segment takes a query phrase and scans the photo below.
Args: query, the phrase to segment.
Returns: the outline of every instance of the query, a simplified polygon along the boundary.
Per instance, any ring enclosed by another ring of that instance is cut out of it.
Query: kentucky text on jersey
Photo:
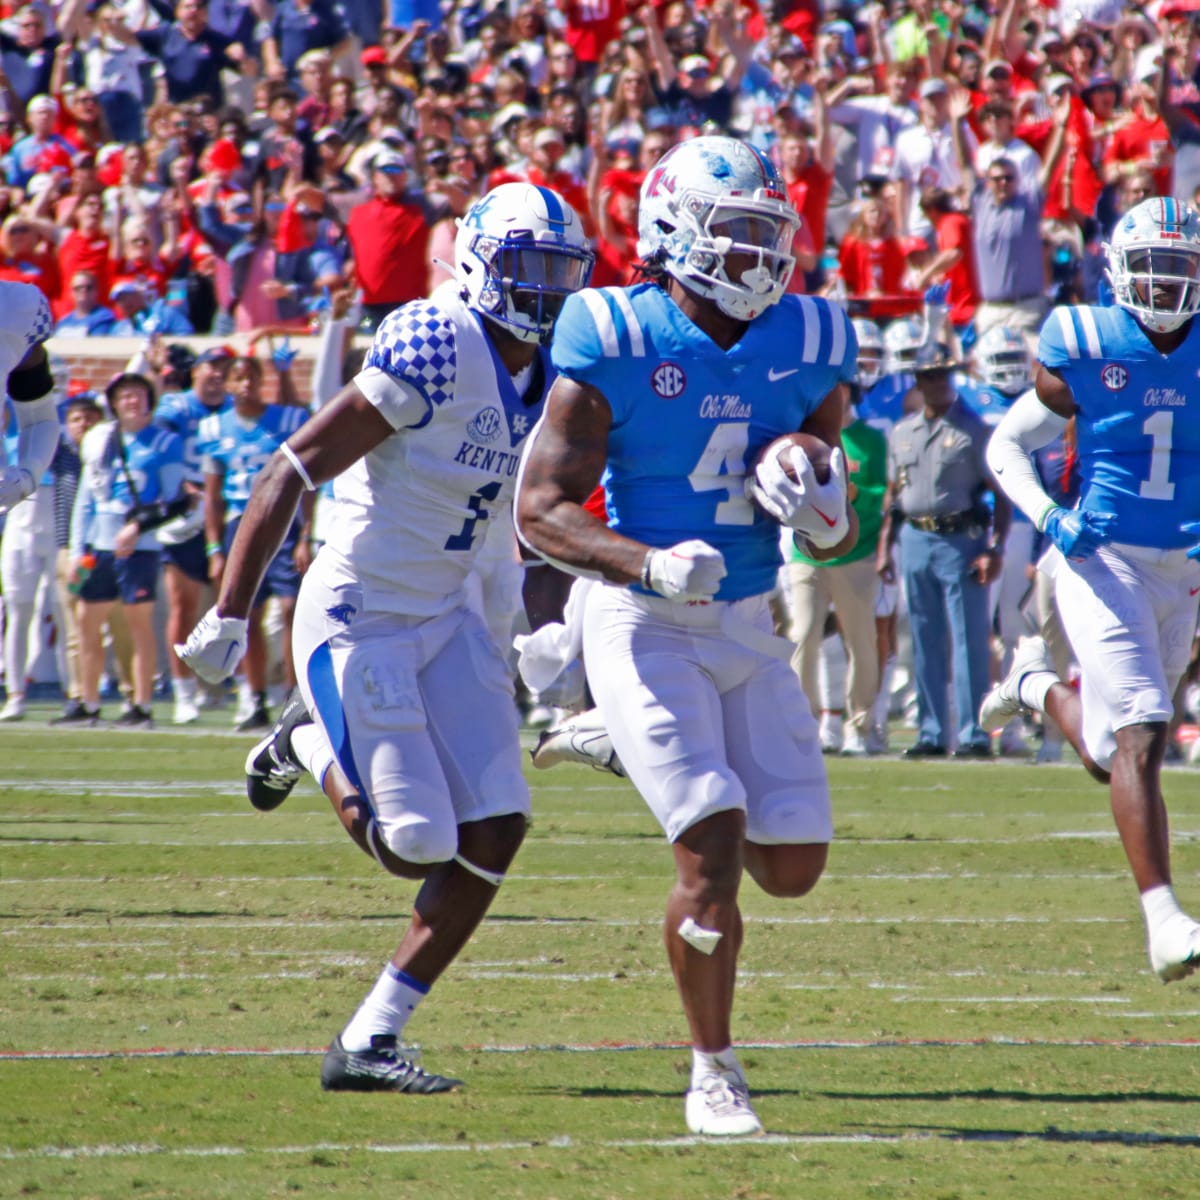
[[[838,383],[851,381],[856,370],[857,341],[844,311],[817,297],[788,296],[748,325],[739,341],[725,352],[694,324],[657,286],[646,284],[628,288],[588,289],[568,298],[556,328],[552,352],[556,368],[565,375],[594,387],[606,397],[612,412],[604,486],[611,527],[659,549],[698,536],[723,552],[728,571],[716,598],[730,600],[771,590],[780,561],[778,525],[759,512],[744,496],[745,477],[762,448],[777,436],[797,430]]]
[[[1179,530],[1182,523],[1200,520],[1200,395],[1189,396],[1187,382],[1200,378],[1200,322],[1192,320],[1183,342],[1168,355],[1158,352],[1130,312],[1118,307],[1075,306],[1054,309],[1042,330],[1037,358],[1069,383],[1078,411],[1078,450],[1082,488],[1080,508],[1116,513],[1114,542],[1165,549],[1190,546],[1195,539]]]

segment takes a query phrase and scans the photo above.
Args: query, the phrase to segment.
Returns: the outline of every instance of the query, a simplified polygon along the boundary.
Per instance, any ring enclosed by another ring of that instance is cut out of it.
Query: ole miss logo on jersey
[[[1119,391],[1127,385],[1129,378],[1127,370],[1119,364],[1112,363],[1106,365],[1101,372],[1101,380],[1105,387],[1113,391]]]
[[[673,399],[682,394],[686,387],[687,381],[686,375],[682,368],[672,362],[663,362],[655,369],[651,377],[651,384],[654,391],[661,399]]]

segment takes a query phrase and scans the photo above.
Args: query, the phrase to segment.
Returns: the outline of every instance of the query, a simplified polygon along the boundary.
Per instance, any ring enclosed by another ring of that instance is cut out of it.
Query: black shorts
[[[294,565],[293,557],[299,534],[299,523],[293,523],[280,549],[268,566],[262,583],[254,599],[252,607],[257,609],[273,596],[283,599],[294,599],[298,594],[301,577]],[[240,522],[240,517],[228,522],[224,534],[224,550],[227,558]]]
[[[80,588],[79,596],[83,601],[108,602],[119,600],[126,605],[153,603],[155,599],[160,560],[159,551],[140,550],[123,559],[117,559],[111,551],[94,551],[96,564]]]
[[[162,560],[164,565],[169,564],[180,570],[186,577],[202,584],[207,582],[209,578],[205,533],[202,531],[183,542],[171,545],[164,545],[162,551]]]

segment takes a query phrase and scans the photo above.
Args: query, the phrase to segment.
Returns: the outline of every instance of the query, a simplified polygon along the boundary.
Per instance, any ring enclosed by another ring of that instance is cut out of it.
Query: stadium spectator
[[[833,183],[834,147],[830,132],[826,108],[819,88],[814,94],[811,109],[811,137],[801,133],[787,133],[779,139],[778,158],[782,176],[787,186],[788,197],[801,217],[801,232],[807,234],[810,244],[810,253],[819,259],[825,249],[827,208]],[[797,275],[803,271],[802,280],[807,291],[817,291],[825,282],[823,270],[818,265],[798,263]]]
[[[64,42],[64,34],[48,33],[45,16],[39,7],[29,4],[17,10],[14,16],[15,36],[0,30],[0,60],[7,90],[15,97],[21,109],[26,109],[34,97],[52,93],[51,81],[57,50]],[[64,27],[64,33],[68,38],[72,35],[73,27]],[[77,12],[80,6],[63,6]]]
[[[147,336],[153,334],[162,334],[170,336],[185,336],[196,332],[189,320],[179,309],[166,303],[165,299],[156,295],[151,287],[137,278],[121,278],[113,285],[109,296],[118,318],[108,331],[111,336]]]
[[[35,284],[52,304],[62,287],[58,256],[54,246],[55,232],[52,225],[17,213],[6,218],[0,228],[0,279]]]
[[[353,210],[345,228],[352,252],[356,280],[361,290],[365,329],[374,330],[386,315],[399,305],[424,296],[427,279],[428,243],[431,224],[423,198],[409,197],[404,190],[410,172],[403,156],[390,150],[384,150],[373,157],[370,170],[372,197]]]
[[[1174,150],[1167,126],[1158,108],[1159,81],[1161,72],[1161,48],[1149,47],[1138,56],[1134,80],[1127,92],[1129,110],[1124,120],[1117,125],[1108,141],[1102,164],[1105,182],[1115,182],[1139,168],[1146,168],[1152,172],[1157,196],[1172,196],[1172,173]]]
[[[122,222],[127,218],[137,218],[147,226],[155,239],[161,239],[162,227],[160,208],[166,189],[149,176],[150,164],[145,147],[136,142],[125,145],[121,151],[119,181],[104,190],[105,216],[111,222]]]
[[[345,21],[342,7],[331,0],[279,0],[270,19],[269,32],[262,44],[263,69],[269,79],[296,81],[298,65],[305,54],[315,50],[326,50],[335,58],[349,47],[349,29]]]
[[[863,198],[839,249],[839,268],[841,279],[849,296],[856,300],[865,300],[864,311],[873,319],[882,319],[912,310],[918,304],[918,294],[906,286],[907,261],[903,242],[894,233],[892,207],[879,189],[872,188]]]
[[[55,327],[55,335],[73,337],[103,336],[111,333],[118,318],[112,309],[101,303],[100,297],[102,285],[100,277],[90,270],[80,269],[71,274],[67,299],[71,305],[58,320]]]
[[[76,273],[83,271],[90,274],[97,289],[93,304],[102,304],[109,294],[111,269],[111,242],[104,232],[102,198],[99,192],[91,192],[81,197],[75,206],[70,223],[72,227],[58,244],[58,264],[63,282],[73,284]],[[78,297],[63,287],[52,301],[53,314],[60,319],[74,306],[78,314]]]
[[[980,301],[976,262],[979,252],[974,243],[972,221],[969,215],[958,210],[951,195],[942,188],[931,187],[924,190],[921,196],[921,211],[934,230],[928,260],[910,279],[910,287],[923,293],[930,285],[944,282],[948,287],[949,320],[961,345],[968,326],[972,323]],[[1002,170],[1012,172],[1015,168],[1005,159],[994,160],[991,170],[998,175]]]
[[[56,583],[58,602],[57,614],[62,620],[59,642],[60,652],[60,683],[65,699],[63,711],[51,724],[70,724],[88,720],[88,713],[83,701],[78,594],[73,586],[73,562],[69,546],[72,513],[82,467],[80,449],[86,433],[103,419],[103,409],[98,395],[90,391],[80,391],[68,398],[63,415],[63,433],[51,467],[54,484],[54,537],[56,549]]]
[[[26,118],[30,132],[15,142],[4,158],[5,175],[8,186],[25,190],[35,174],[48,169],[56,162],[69,164],[76,149],[55,131],[58,114],[58,103],[50,95],[38,94],[29,101]]]
[[[883,76],[883,92],[875,92],[875,80],[867,74],[848,76],[832,88],[827,99],[830,121],[854,133],[857,150],[857,177],[862,180],[876,172],[877,164],[889,164],[894,159],[898,134],[917,122],[917,114],[909,99],[913,75],[911,63],[890,61]]]
[[[168,102],[178,104],[205,95],[218,107],[224,103],[224,87],[220,76],[223,69],[244,71],[250,58],[244,45],[209,28],[207,0],[178,0],[174,10],[174,20],[133,34],[120,23],[111,24],[109,31],[115,38],[131,43],[136,40],[162,67]]]
[[[298,78],[300,94],[296,110],[297,117],[310,135],[327,124],[330,118],[330,90],[333,79],[332,57],[326,49],[315,49],[303,54],[298,63]]]

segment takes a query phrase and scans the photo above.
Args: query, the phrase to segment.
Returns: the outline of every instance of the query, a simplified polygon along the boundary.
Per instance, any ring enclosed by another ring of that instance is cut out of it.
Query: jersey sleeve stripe
[[[592,316],[604,356],[614,358],[619,356],[620,348],[615,322],[603,296],[596,289],[586,289],[579,294]]]
[[[802,362],[811,364],[816,362],[820,344],[820,321],[818,309],[811,297],[805,296],[798,296],[804,324],[804,342],[802,350]]]
[[[848,319],[842,310],[830,304],[828,308],[831,319],[832,329],[832,343],[827,360],[831,366],[841,366],[845,359],[848,341],[847,336]]]
[[[1064,307],[1059,307],[1055,312],[1063,339],[1064,347],[1069,358],[1080,358],[1080,348],[1071,309]]]
[[[633,357],[644,357],[646,353],[645,341],[640,323],[627,293],[622,288],[613,288],[611,293],[625,320],[630,338],[631,353]]]
[[[1075,310],[1078,315],[1086,343],[1087,351],[1087,356],[1093,358],[1100,357],[1101,353],[1100,338],[1095,316],[1089,307],[1081,307]]]

